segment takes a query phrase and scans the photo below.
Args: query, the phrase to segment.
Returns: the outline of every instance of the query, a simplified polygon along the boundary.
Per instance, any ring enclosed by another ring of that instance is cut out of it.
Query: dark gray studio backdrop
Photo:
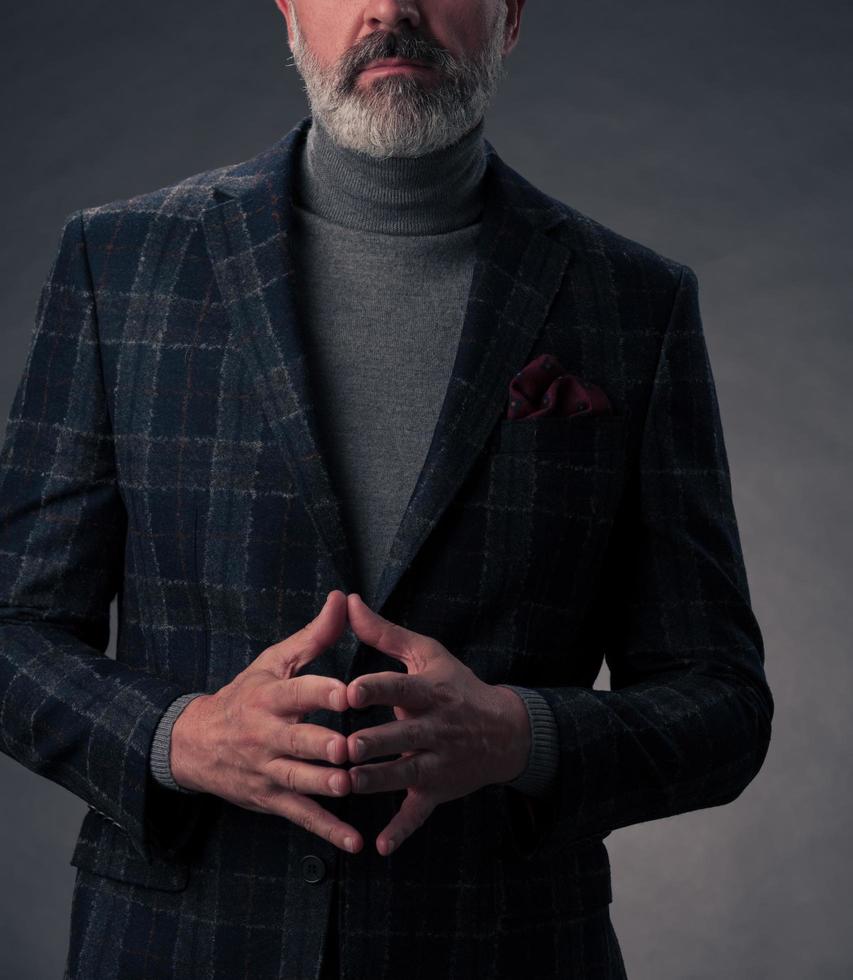
[[[726,435],[737,510],[753,601],[765,637],[768,675],[777,703],[773,742],[762,772],[735,803],[616,831],[608,839],[613,869],[613,918],[632,980],[807,980],[853,976],[850,924],[850,694],[848,596],[851,562],[849,421],[851,250],[849,213],[851,158],[850,74],[847,49],[853,17],[847,0],[643,0],[529,0],[519,45],[487,124],[487,136],[507,161],[541,188],[623,233],[695,269]],[[189,174],[246,158],[276,140],[307,111],[300,82],[289,60],[284,23],[272,0],[150,0],[143,4],[34,0],[4,7],[2,53],[2,185],[0,398],[3,425],[24,363],[38,296],[67,213],[169,184]],[[0,756],[0,978],[58,980],[64,962],[74,870],[68,863],[85,807],[78,797]]]

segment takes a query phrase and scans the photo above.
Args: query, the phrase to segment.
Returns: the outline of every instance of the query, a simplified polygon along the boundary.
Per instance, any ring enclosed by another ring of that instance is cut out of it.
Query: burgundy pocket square
[[[556,357],[550,354],[541,354],[514,376],[509,386],[509,404],[505,418],[515,420],[548,416],[564,416],[603,414],[612,414],[612,407],[606,393],[598,386],[567,373]]]

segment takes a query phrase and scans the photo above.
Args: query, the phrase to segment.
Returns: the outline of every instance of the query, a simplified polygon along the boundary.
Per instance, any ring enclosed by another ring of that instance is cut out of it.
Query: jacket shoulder
[[[642,281],[647,289],[660,290],[672,297],[680,282],[696,275],[688,265],[620,232],[539,188],[503,160],[487,140],[490,162],[509,204],[535,216],[536,224],[542,223],[549,229],[548,234],[558,236],[575,253],[575,260],[607,269],[612,285],[617,289],[634,286]]]
[[[562,215],[572,229],[577,243],[582,245],[584,253],[604,260],[617,277],[644,277],[651,285],[655,284],[671,288],[677,286],[683,277],[695,276],[693,269],[688,265],[644,243],[626,235],[564,202],[552,198],[555,207]]]
[[[114,224],[119,218],[125,232],[127,222],[139,221],[145,223],[153,217],[195,221],[210,198],[210,192],[220,181],[230,178],[246,164],[242,162],[229,164],[191,174],[173,183],[128,197],[114,199],[101,204],[80,208],[79,213],[87,230]]]

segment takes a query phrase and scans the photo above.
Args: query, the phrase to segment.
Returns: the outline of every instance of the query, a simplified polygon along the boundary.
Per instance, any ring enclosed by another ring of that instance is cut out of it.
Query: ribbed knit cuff
[[[504,784],[530,796],[545,797],[550,793],[558,770],[559,754],[559,741],[558,730],[552,709],[544,697],[535,690],[508,684],[500,684],[514,691],[524,700],[530,722],[532,737],[531,748],[526,769],[516,778]]]
[[[195,698],[207,692],[195,692],[180,696],[170,704],[158,723],[152,742],[149,759],[150,770],[156,781],[168,789],[187,794],[198,792],[180,786],[173,780],[170,764],[170,749],[172,728],[180,713],[187,704]]]

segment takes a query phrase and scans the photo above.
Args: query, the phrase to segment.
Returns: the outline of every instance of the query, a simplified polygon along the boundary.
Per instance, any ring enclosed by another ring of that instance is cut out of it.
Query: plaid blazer
[[[178,794],[156,783],[147,764],[154,729],[170,701],[191,690],[216,691],[270,645],[313,619],[330,589],[353,590],[352,556],[318,433],[310,378],[295,310],[289,236],[294,161],[311,116],[257,156],[133,198],[76,211],[68,217],[39,304],[26,364],[9,413],[0,479],[0,748],[29,769],[63,786],[89,804],[70,863],[77,867],[66,978],[315,978],[333,894],[338,905],[341,967],[348,978],[605,978],[625,975],[606,912],[613,893],[605,837],[618,827],[731,802],[757,774],[768,748],[774,703],[764,674],[762,637],[750,605],[717,400],[701,323],[695,273],[535,189],[488,146],[487,201],[462,336],[433,439],[370,605],[389,618],[437,638],[488,683],[515,683],[539,690],[555,713],[561,743],[557,788],[529,821],[516,790],[495,784],[444,805],[388,859],[372,843],[405,796],[403,792],[320,799],[364,832],[364,851],[351,856],[282,818],[243,809],[211,794]],[[507,421],[508,382],[542,352],[554,353],[567,370],[603,387],[615,414]],[[345,680],[396,665],[346,632],[309,670]],[[318,711],[305,718],[346,733],[394,718],[387,705],[357,712]],[[119,597],[116,657],[106,657],[112,597]],[[613,689],[592,689],[605,657]]]

